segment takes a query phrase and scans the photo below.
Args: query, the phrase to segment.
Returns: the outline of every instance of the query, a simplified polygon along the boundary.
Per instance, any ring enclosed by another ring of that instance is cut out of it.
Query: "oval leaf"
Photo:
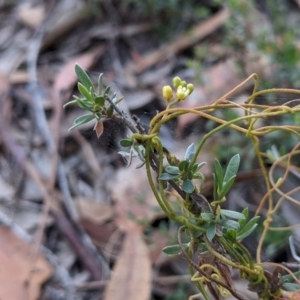
[[[219,199],[221,199],[228,193],[232,186],[235,180],[236,176],[236,175],[232,177],[226,182],[224,180],[224,186],[223,186],[220,194],[219,195]]]
[[[209,223],[206,233],[206,235],[210,242],[211,240],[212,242],[212,240],[214,237],[216,233],[216,224],[214,223]]]
[[[106,112],[108,117],[112,117],[112,116],[114,112],[114,107],[111,105],[107,108]]]
[[[175,174],[163,173],[162,172],[161,177],[160,175],[158,179],[160,180],[164,180],[165,181],[174,179],[178,177],[179,176]]]
[[[224,216],[229,217],[235,219],[245,219],[245,216],[241,213],[235,211],[223,209],[221,209],[221,214]]]
[[[82,95],[83,96],[90,102],[94,102],[94,100],[92,96],[88,90],[84,85],[79,82],[78,82],[77,86],[79,91]]]
[[[214,165],[215,171],[216,180],[217,184],[217,190],[220,194],[222,188],[223,180],[223,170],[221,165],[219,161],[220,160],[215,159]]]
[[[175,256],[181,254],[181,252],[182,252],[180,247],[177,243],[176,245],[173,245],[167,246],[163,248],[163,252],[169,256]],[[185,250],[188,248],[189,244],[190,243],[186,243],[182,244]]]
[[[129,147],[133,145],[133,141],[130,139],[123,139],[120,141],[120,145],[124,147]]]
[[[103,96],[99,96],[94,99],[95,103],[101,106],[102,107],[103,106],[105,102],[105,98]]]
[[[90,90],[94,93],[95,92],[93,84],[90,78],[85,71],[85,70],[82,69],[80,65],[76,64],[75,67],[75,71],[77,76],[81,82],[86,88],[89,92]]]
[[[227,167],[224,178],[224,182],[226,182],[230,180],[231,178],[237,174],[240,162],[240,158],[239,154],[237,154],[231,158]]]
[[[261,216],[257,216],[248,221],[248,223],[239,231],[239,235],[243,235],[244,233],[249,231],[253,226],[254,225],[256,224],[260,217]]]
[[[286,290],[289,291],[295,291],[299,290],[299,285],[294,283],[284,283],[282,287]]]
[[[195,164],[192,169],[192,172],[195,173],[201,169],[205,164],[206,166],[206,162],[203,162],[199,164]]]
[[[186,151],[185,156],[185,160],[189,161],[192,160],[193,157],[195,153],[195,147],[193,142],[191,145],[189,145]]]
[[[179,174],[180,170],[179,169],[177,166],[167,166],[165,169],[167,173],[172,174]]]
[[[236,230],[232,229],[233,228],[228,228],[226,232],[226,234],[234,240],[236,240],[237,234]]]
[[[241,233],[240,231],[237,236],[237,240],[243,239],[250,235],[255,229],[258,225],[259,224],[254,224],[250,229],[242,234]]]
[[[69,132],[70,131],[75,128],[90,121],[95,118],[94,114],[89,114],[91,115],[84,115],[79,117],[74,121],[74,125],[73,126],[69,128]]]
[[[240,229],[241,228],[244,226],[245,226],[247,220],[249,215],[249,210],[247,206],[242,212],[243,215],[244,213],[245,219],[241,220],[242,219],[238,220],[238,221],[240,225]]]
[[[238,222],[233,220],[224,220],[226,221],[222,222],[222,226],[223,226],[227,228],[231,228],[237,230],[241,229],[240,228],[240,226]]]
[[[78,106],[84,109],[89,110],[93,109],[93,105],[88,101],[86,100],[88,99],[84,99],[76,98],[76,103],[77,101]]]
[[[97,122],[96,123],[94,127],[95,132],[96,131],[97,138],[99,138],[102,134],[104,130],[103,122],[101,120]]]
[[[179,167],[180,171],[182,171],[186,170],[188,166],[188,162],[185,160],[184,160],[180,162]]]
[[[70,101],[63,105],[63,108],[68,107],[66,106],[71,105],[77,103],[77,101],[75,100],[71,100],[73,101]]]
[[[99,76],[98,81],[98,95],[101,96],[102,96],[103,86],[103,74],[102,72]]]
[[[183,191],[185,191],[187,193],[192,193],[194,191],[195,187],[194,183],[191,180],[187,179],[183,181],[182,187]]]

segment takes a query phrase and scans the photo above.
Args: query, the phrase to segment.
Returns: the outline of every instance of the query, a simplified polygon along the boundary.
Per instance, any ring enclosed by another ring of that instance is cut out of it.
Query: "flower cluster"
[[[189,96],[194,90],[194,85],[190,83],[187,84],[186,81],[182,80],[181,79],[181,78],[177,76],[173,78],[173,86],[176,90],[176,96],[178,100],[178,101],[185,100],[187,96]],[[167,85],[162,88],[162,94],[165,100],[168,102],[173,98],[173,89],[168,85]]]

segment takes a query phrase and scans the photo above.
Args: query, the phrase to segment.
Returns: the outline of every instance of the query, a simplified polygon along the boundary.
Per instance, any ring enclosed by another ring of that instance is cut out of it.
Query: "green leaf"
[[[183,181],[182,187],[183,191],[185,191],[187,193],[192,193],[194,191],[195,187],[194,183],[191,180],[187,179]]]
[[[282,287],[286,290],[289,291],[296,291],[300,288],[298,284],[292,283],[284,283]]]
[[[120,141],[120,145],[124,147],[129,147],[133,145],[133,141],[130,139],[123,139]]]
[[[102,107],[103,106],[105,102],[105,98],[103,96],[99,96],[94,98],[95,103],[101,106]]]
[[[141,161],[145,161],[145,148],[141,145],[136,145],[135,144],[134,149],[138,154],[138,156]]]
[[[79,117],[75,119],[74,124],[84,124],[90,121],[95,118],[94,114],[90,114],[88,115],[84,115]]]
[[[215,215],[212,213],[202,212],[201,214],[201,218],[205,219],[206,220],[210,220],[214,219]]]
[[[83,96],[90,102],[94,102],[94,101],[93,97],[85,86],[79,82],[78,82],[77,86],[79,91],[82,95]]]
[[[260,216],[257,216],[248,221],[248,223],[237,233],[240,235],[242,235],[250,230],[253,226],[254,225],[255,225],[260,218]]]
[[[95,118],[94,114],[88,114],[90,115],[85,115],[81,116],[76,119],[75,118],[74,125],[71,127],[70,127],[68,131],[70,131],[75,128],[92,120]]]
[[[77,76],[81,82],[85,87],[89,92],[91,90],[93,94],[95,92],[93,84],[90,78],[84,70],[77,64],[75,66],[75,71],[77,75]]]
[[[134,156],[132,153],[127,152],[123,151],[119,151],[118,154],[119,154],[125,158],[127,159],[128,158]]]
[[[215,173],[212,174],[213,178],[213,200],[215,201],[219,200],[217,198],[217,193],[218,185],[216,175]]]
[[[115,105],[119,104],[124,98],[123,96],[121,97],[114,102]]]
[[[99,76],[98,81],[98,95],[101,96],[102,96],[103,86],[103,74],[102,72]]]
[[[209,223],[206,233],[206,235],[209,241],[213,241],[212,240],[214,237],[216,233],[216,224],[212,222],[210,223]]]
[[[242,213],[230,210],[222,209],[221,210],[221,215],[235,219],[245,219],[245,217]]]
[[[198,172],[199,173],[194,173],[193,175],[193,179],[199,179],[203,181],[204,181],[205,177],[204,178],[203,174]]]
[[[242,231],[239,232],[237,236],[237,240],[240,240],[245,238],[251,234],[255,229],[258,225],[259,224],[254,224],[248,231],[241,233]]]
[[[232,186],[235,180],[236,176],[236,175],[232,177],[226,182],[225,181],[222,183],[225,183],[223,187],[222,185],[222,189],[220,193],[219,194],[219,199],[221,199],[228,193]]]
[[[144,166],[146,162],[147,161],[143,161],[143,162],[136,166],[136,169],[138,169]]]
[[[283,283],[293,280],[293,278],[291,274],[288,274],[284,275],[280,277],[280,281]],[[300,271],[297,271],[292,274],[297,278],[299,278],[300,274]]]
[[[112,117],[114,111],[114,107],[111,105],[107,108],[106,112],[108,117]]]
[[[245,225],[249,215],[249,210],[247,206],[242,212],[242,213],[245,217],[245,219],[242,219],[238,220],[239,224],[240,224],[240,228],[241,228]]]
[[[195,164],[192,169],[192,173],[196,173],[198,171],[205,165],[206,165],[206,162],[203,162],[199,164]]]
[[[169,256],[175,256],[181,254],[181,252],[182,252],[180,247],[177,243],[176,245],[173,245],[167,246],[163,248],[163,252]],[[189,247],[189,243],[186,243],[182,244],[182,245],[185,250]]]
[[[232,228],[228,228],[226,232],[226,234],[234,240],[236,240],[237,234],[236,230],[235,230]]]
[[[216,174],[217,190],[218,193],[220,193],[222,189],[223,179],[223,170],[221,165],[218,159],[215,159],[214,165]]]
[[[224,179],[223,181],[227,183],[231,178],[237,174],[240,162],[240,158],[239,154],[237,154],[230,159],[232,160],[230,160],[225,173]]]
[[[81,99],[77,97],[76,100],[77,103],[79,107],[80,107],[87,110],[92,110],[94,106],[86,99]]]
[[[158,179],[160,180],[169,181],[167,180],[172,180],[179,177],[180,176],[176,174],[162,173],[161,176],[160,175]]]
[[[64,108],[68,106],[69,105],[71,105],[77,103],[77,101],[75,100],[73,100],[68,102],[62,107]]]
[[[104,93],[104,96],[108,95],[110,91],[110,86],[107,86],[105,89],[103,95]]]
[[[188,161],[186,160],[184,160],[180,162],[179,165],[179,169],[181,172],[187,169],[189,164],[188,165]]]
[[[195,153],[195,147],[193,142],[191,145],[189,145],[187,149],[185,154],[185,158],[184,158],[185,160],[190,161],[192,160]]]
[[[231,228],[237,230],[239,230],[240,226],[238,222],[233,220],[225,220],[220,224],[223,226],[227,228]]]
[[[180,172],[179,168],[176,166],[167,166],[165,169],[167,173],[174,174],[178,175]]]

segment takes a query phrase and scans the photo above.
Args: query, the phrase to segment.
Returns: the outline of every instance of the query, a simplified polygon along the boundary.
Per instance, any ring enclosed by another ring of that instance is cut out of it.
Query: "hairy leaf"
[[[182,188],[186,193],[192,193],[194,191],[195,187],[194,183],[191,180],[187,179],[183,181]]]
[[[179,174],[180,171],[178,167],[176,166],[167,166],[165,169],[167,173],[174,174]]]
[[[186,151],[185,156],[185,160],[189,161],[192,160],[195,153],[195,147],[193,142],[191,145],[189,145]]]

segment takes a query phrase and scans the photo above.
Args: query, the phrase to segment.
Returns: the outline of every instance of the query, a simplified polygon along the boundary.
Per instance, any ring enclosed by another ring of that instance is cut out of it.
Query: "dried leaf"
[[[151,283],[151,267],[149,255],[147,247],[142,238],[140,230],[136,230],[132,227],[127,232],[123,248],[114,267],[114,271],[111,279],[108,284],[104,297],[104,300],[122,300],[126,299],[135,300],[146,300],[150,299]]]
[[[41,285],[48,279],[49,279],[53,272],[52,268],[45,258],[38,253],[37,260],[33,260],[32,247],[19,238],[7,228],[0,226],[0,263],[1,267],[0,278],[0,299],[23,299],[34,300],[39,299]],[[28,287],[28,282],[30,271],[31,270],[31,278],[30,284]],[[33,266],[35,269],[30,270]]]
[[[102,134],[104,130],[103,122],[101,120],[97,122],[96,123],[94,127],[95,132],[96,131],[97,138],[99,138]]]
[[[25,25],[29,27],[34,29],[38,27],[43,21],[45,17],[45,11],[43,6],[39,6],[35,7],[24,7],[19,11],[19,15],[18,16],[21,22]]]
[[[85,198],[75,198],[74,201],[75,206],[78,212],[81,219],[86,219],[93,222],[97,224],[101,224],[106,222],[111,219],[112,219],[113,215],[113,209],[111,205],[101,203]]]

